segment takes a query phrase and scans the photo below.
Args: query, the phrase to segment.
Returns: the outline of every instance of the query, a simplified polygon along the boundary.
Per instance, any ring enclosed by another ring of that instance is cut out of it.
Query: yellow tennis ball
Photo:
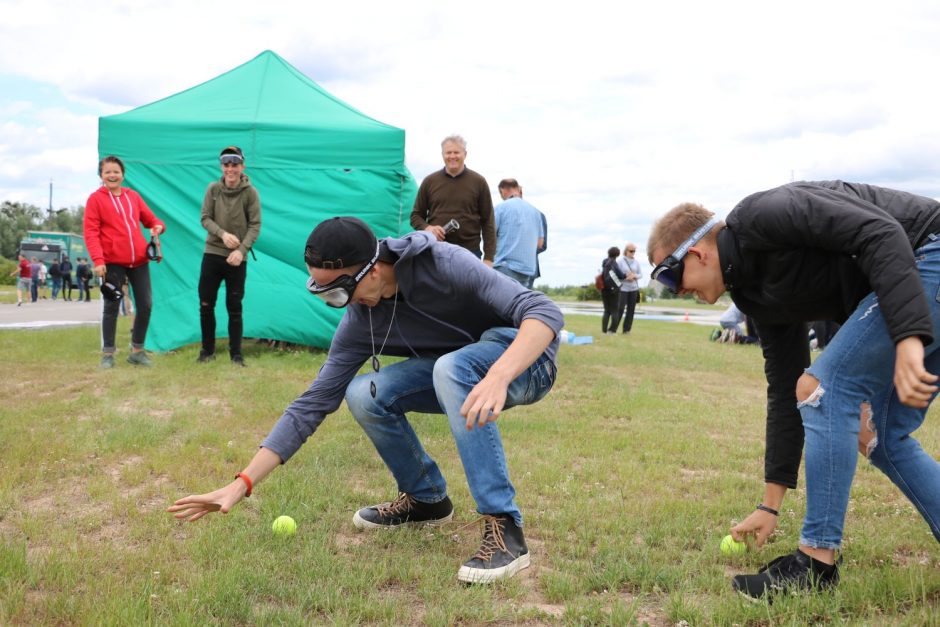
[[[729,556],[742,554],[747,550],[747,545],[743,542],[738,542],[729,534],[723,538],[720,544],[720,550],[723,555]]]
[[[275,519],[272,525],[272,529],[275,535],[283,537],[291,536],[295,534],[297,529],[297,524],[291,516],[282,515]]]

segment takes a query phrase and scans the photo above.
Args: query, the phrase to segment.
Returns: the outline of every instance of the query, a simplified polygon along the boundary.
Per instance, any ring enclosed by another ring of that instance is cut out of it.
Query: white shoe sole
[[[421,526],[425,525],[432,526],[437,526],[450,521],[453,516],[453,511],[444,518],[424,521],[408,522],[397,525],[388,525],[376,524],[361,517],[358,510],[354,515],[353,520],[354,526],[361,530],[384,529],[396,529],[408,526]]]
[[[502,579],[513,577],[517,572],[530,566],[530,557],[528,553],[522,555],[512,562],[503,567],[492,569],[482,569],[463,566],[459,569],[457,576],[459,581],[467,583],[480,583],[487,584]]]

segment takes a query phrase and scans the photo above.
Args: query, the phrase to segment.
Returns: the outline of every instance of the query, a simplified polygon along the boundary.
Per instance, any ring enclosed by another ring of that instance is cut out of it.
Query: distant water
[[[634,319],[682,322],[687,322],[700,325],[717,326],[721,312],[713,310],[690,309],[686,311],[679,307],[658,307],[645,305],[637,308]],[[603,308],[600,303],[592,302],[555,302],[564,314],[599,316],[603,315]]]

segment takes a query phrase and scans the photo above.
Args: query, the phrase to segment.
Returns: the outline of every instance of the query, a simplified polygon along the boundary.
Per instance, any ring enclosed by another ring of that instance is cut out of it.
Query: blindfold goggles
[[[659,282],[674,294],[678,294],[681,285],[684,268],[684,259],[689,249],[699,241],[719,222],[717,218],[712,218],[700,227],[671,254],[655,267],[651,274],[651,279]]]
[[[311,277],[306,284],[308,291],[322,299],[329,307],[341,308],[348,305],[358,285],[361,281],[377,262],[379,254],[378,243],[373,258],[354,275],[343,274],[326,285],[321,286]]]
[[[151,236],[150,241],[146,248],[147,259],[155,261],[158,263],[162,260],[162,249],[159,240],[156,236]]]

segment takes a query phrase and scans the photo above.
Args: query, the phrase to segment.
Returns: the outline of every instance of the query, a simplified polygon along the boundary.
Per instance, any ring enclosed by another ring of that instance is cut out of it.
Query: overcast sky
[[[49,179],[54,179],[54,207],[81,205],[97,186],[97,119],[166,97],[217,76],[270,48],[337,97],[368,115],[406,130],[406,163],[417,181],[441,166],[439,141],[456,132],[468,140],[467,166],[485,176],[494,192],[501,177],[516,177],[528,198],[549,220],[549,249],[542,257],[542,282],[554,285],[589,283],[608,247],[635,240],[645,264],[645,241],[654,218],[682,201],[700,202],[723,217],[746,194],[794,180],[836,178],[891,186],[940,198],[940,4],[932,0],[740,2],[590,2],[500,2],[316,2],[159,0],[98,1],[0,0],[0,199],[48,206]]]

